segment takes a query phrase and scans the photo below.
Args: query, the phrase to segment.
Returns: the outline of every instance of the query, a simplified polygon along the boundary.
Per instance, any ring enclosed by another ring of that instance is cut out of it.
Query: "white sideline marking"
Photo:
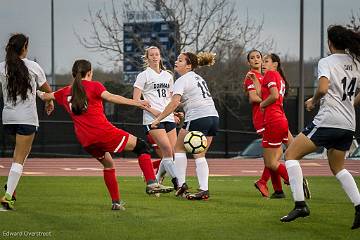
[[[301,166],[312,166],[319,167],[322,165],[318,163],[309,162],[311,163],[301,163]]]
[[[240,172],[247,173],[258,173],[258,171],[256,170],[243,170]]]
[[[210,174],[209,176],[219,177],[226,176],[230,176],[232,175],[220,174]]]
[[[0,168],[6,168],[2,165],[0,165]]]
[[[44,174],[44,172],[23,172],[23,174],[28,175],[37,175]]]
[[[104,169],[98,168],[62,168],[62,170],[67,171],[101,171]]]
[[[352,170],[348,170],[348,172],[353,173],[359,174],[358,173],[360,172]]]

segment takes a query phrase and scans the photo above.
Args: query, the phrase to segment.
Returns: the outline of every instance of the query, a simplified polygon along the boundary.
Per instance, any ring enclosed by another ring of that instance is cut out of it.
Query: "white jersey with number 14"
[[[360,63],[356,61],[356,65],[350,55],[346,54],[333,54],[320,60],[318,64],[318,79],[325,76],[329,81],[329,87],[328,92],[320,101],[320,108],[318,113],[315,117],[313,121],[314,124],[319,127],[327,127],[345,129],[355,131],[356,125],[355,114],[355,110],[353,105],[355,96],[356,89],[360,87]]]

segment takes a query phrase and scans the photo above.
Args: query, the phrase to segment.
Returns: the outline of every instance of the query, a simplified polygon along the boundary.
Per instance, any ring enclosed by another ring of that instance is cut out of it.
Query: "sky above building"
[[[55,32],[55,69],[57,73],[64,73],[69,72],[74,60],[80,58],[90,59],[94,66],[109,70],[119,67],[110,62],[101,54],[87,49],[80,44],[74,33],[75,32],[82,36],[89,36],[92,29],[86,21],[89,17],[88,8],[95,10],[103,8],[111,9],[111,0],[54,0]],[[30,37],[29,59],[36,59],[48,74],[51,72],[51,9],[50,0],[0,0],[0,62],[5,59],[5,46],[11,33],[18,32],[24,33]],[[299,56],[299,42],[300,0],[274,0],[270,1],[258,0],[230,0],[235,4],[235,8],[241,19],[245,19],[247,12],[251,20],[259,22],[264,19],[263,31],[261,35],[264,39],[270,37],[275,41],[275,51],[282,56],[286,55],[295,58]],[[320,57],[320,0],[304,0],[304,53],[305,59]],[[324,0],[325,4],[324,8],[325,14],[324,20],[325,28],[331,24],[349,24],[352,12],[360,16],[360,0]]]

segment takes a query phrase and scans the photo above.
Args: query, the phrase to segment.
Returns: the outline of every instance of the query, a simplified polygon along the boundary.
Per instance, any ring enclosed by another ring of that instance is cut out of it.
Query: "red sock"
[[[282,187],[281,178],[279,174],[277,172],[271,171],[271,179],[274,191],[277,192],[281,192],[283,191]]]
[[[141,169],[144,175],[145,179],[147,183],[150,181],[155,181],[155,176],[152,163],[150,154],[149,154],[143,153],[145,154],[141,154],[138,158],[138,162]]]
[[[104,180],[108,190],[112,199],[112,201],[119,201],[120,199],[120,195],[119,191],[118,184],[115,173],[115,169],[114,168],[112,169],[105,169],[103,170]]]
[[[286,168],[284,164],[280,163],[280,164],[276,172],[283,178],[285,182],[289,182],[289,179],[288,174]]]
[[[152,160],[152,165],[154,170],[158,170],[161,160],[161,159],[153,161]]]
[[[270,179],[271,173],[270,169],[266,167],[264,167],[264,169],[260,179],[258,180],[265,184],[267,184],[268,180]]]

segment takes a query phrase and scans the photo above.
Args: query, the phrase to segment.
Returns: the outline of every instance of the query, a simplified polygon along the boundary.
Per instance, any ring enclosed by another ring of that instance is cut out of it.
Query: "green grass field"
[[[309,202],[311,213],[310,217],[290,223],[280,223],[279,218],[288,212],[293,206],[289,188],[285,186],[286,199],[269,200],[262,198],[252,185],[256,177],[214,177],[210,178],[211,197],[209,201],[190,201],[176,198],[171,194],[163,195],[159,198],[147,196],[144,191],[145,186],[140,177],[119,177],[120,190],[122,195],[122,199],[127,202],[126,211],[111,211],[109,198],[103,182],[102,177],[23,177],[18,188],[16,211],[0,212],[0,239],[17,239],[8,234],[23,234],[22,239],[35,237],[24,236],[24,234],[39,234],[38,232],[51,232],[45,236],[38,239],[43,239],[178,239],[306,239],[360,239],[360,230],[350,230],[354,215],[354,209],[337,181],[334,177],[313,177],[309,178],[313,198]],[[189,178],[188,184],[195,189],[197,185],[196,178]],[[6,181],[6,177],[0,177],[0,183]],[[359,186],[360,178],[356,177]]]

